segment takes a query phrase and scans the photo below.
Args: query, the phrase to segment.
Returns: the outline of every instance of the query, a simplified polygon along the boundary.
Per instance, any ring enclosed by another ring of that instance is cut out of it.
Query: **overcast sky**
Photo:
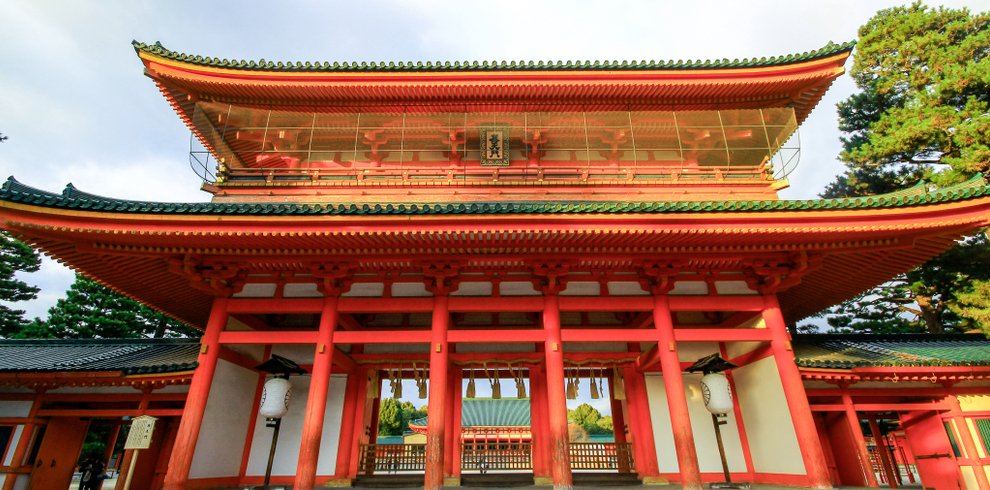
[[[7,0],[0,9],[0,129],[10,139],[0,145],[0,178],[10,175],[27,184],[58,193],[69,182],[88,192],[119,198],[168,201],[207,201],[188,165],[189,133],[147,77],[130,44],[132,39],[150,43],[159,41],[172,50],[222,58],[314,61],[656,59],[756,58],[815,50],[829,42],[855,40],[857,30],[877,9],[904,3],[887,1],[732,1],[672,2],[650,1],[450,1],[272,2],[134,1],[79,1]],[[801,129],[802,159],[783,198],[814,198],[842,167],[835,158],[839,150],[835,103],[852,93],[854,86],[848,76],[837,81]],[[41,271],[24,278],[43,289],[37,301],[16,305],[31,317],[43,316],[74,279],[71,271],[47,260]],[[987,4],[977,1],[952,1],[944,5],[984,10]]]

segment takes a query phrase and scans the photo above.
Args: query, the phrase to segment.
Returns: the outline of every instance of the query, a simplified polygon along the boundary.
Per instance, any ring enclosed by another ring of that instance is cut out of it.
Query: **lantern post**
[[[727,413],[733,410],[732,392],[724,371],[738,366],[722,358],[716,353],[697,360],[693,365],[685,370],[689,372],[702,372],[703,376],[700,382],[706,408],[711,414],[715,434],[725,481],[713,483],[709,487],[720,489],[747,489],[751,486],[747,483],[732,483],[729,471],[720,427],[728,422],[725,419]]]
[[[257,370],[275,375],[265,383],[260,402],[259,414],[266,417],[266,426],[274,429],[264,480],[263,486],[258,488],[269,489],[270,481],[282,417],[287,413],[291,396],[291,384],[289,380],[290,375],[307,373],[298,364],[291,360],[277,355],[272,355],[270,359],[254,368]]]

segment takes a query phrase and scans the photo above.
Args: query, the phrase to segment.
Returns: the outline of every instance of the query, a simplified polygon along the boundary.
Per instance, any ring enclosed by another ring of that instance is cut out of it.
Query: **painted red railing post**
[[[549,440],[551,473],[554,488],[558,490],[571,489],[573,485],[569,453],[569,439],[565,390],[564,383],[564,368],[563,349],[560,325],[560,312],[556,288],[547,287],[544,292],[543,326],[546,334],[545,347],[546,368],[547,418],[549,422]]]
[[[771,349],[780,377],[805,467],[809,486],[813,488],[831,488],[831,480],[823,450],[804,387],[800,372],[797,366],[789,337],[776,295],[772,293],[764,295],[764,308],[761,313],[767,329],[771,332]]]
[[[318,334],[302,431],[294,488],[298,490],[312,490],[315,484],[320,445],[322,438],[334,349],[333,336],[338,319],[337,305],[338,297],[336,291],[326,295],[320,318]]]
[[[666,291],[661,289],[654,292],[654,322],[658,335],[658,351],[665,390],[667,397],[682,488],[694,490],[702,488],[702,483],[687,402],[681,367],[674,335],[673,321]]]
[[[214,299],[209,319],[202,338],[200,352],[197,360],[198,364],[189,388],[183,412],[165,479],[165,490],[182,490],[186,489],[190,470],[218,360],[220,348],[219,338],[226,325],[228,318],[227,305],[229,300],[225,297],[218,297]]]
[[[438,490],[444,485],[444,456],[445,432],[448,421],[445,413],[447,388],[448,354],[447,334],[449,318],[447,289],[438,286],[434,291],[434,306],[432,316],[432,332],[430,348],[430,362],[428,416],[424,486],[425,490]]]

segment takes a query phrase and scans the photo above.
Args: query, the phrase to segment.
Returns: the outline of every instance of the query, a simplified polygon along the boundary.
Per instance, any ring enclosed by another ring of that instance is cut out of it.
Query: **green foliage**
[[[864,196],[892,192],[924,180],[940,185],[950,185],[990,170],[990,14],[942,8],[932,9],[917,2],[909,6],[881,10],[860,29],[854,64],[850,72],[860,91],[839,104],[840,128],[845,134],[840,159],[846,163],[846,172],[829,185],[821,197]],[[985,238],[976,237],[915,269],[825,312],[829,324],[838,331],[863,332],[941,332],[964,330],[980,325],[977,310],[957,306],[959,295],[970,288],[970,282],[985,279],[990,268],[990,252]]]
[[[956,292],[956,302],[949,307],[959,316],[968,319],[973,327],[982,331],[990,339],[990,280],[975,280]]]
[[[129,338],[152,337],[178,337],[199,336],[199,331],[111,290],[82,275],[77,275],[76,280],[67,292],[65,298],[60,299],[50,310],[47,321],[37,321],[27,326],[16,336],[22,338]]]
[[[401,435],[409,429],[409,422],[418,419],[423,418],[427,416],[427,407],[423,406],[418,409],[409,401],[401,401],[391,398],[385,398],[380,401],[378,434],[385,436],[394,436]]]
[[[0,301],[7,302],[15,302],[36,299],[39,288],[30,285],[15,277],[16,272],[36,272],[40,266],[40,256],[29,246],[17,240],[5,232],[0,231]],[[0,336],[7,337],[15,335],[23,329],[27,323],[23,316],[25,311],[13,309],[0,303]]]
[[[568,421],[575,424],[588,434],[598,434],[611,433],[613,428],[611,416],[602,416],[598,410],[586,403],[583,403],[572,410],[568,410]]]
[[[988,173],[990,165],[990,13],[971,14],[967,9],[929,8],[918,2],[909,6],[881,10],[860,29],[855,61],[850,72],[860,91],[839,104],[840,128],[847,136],[842,139],[844,150],[840,157],[847,165],[847,172],[825,194],[864,195],[914,182],[924,176],[941,185],[959,182],[979,173]]]

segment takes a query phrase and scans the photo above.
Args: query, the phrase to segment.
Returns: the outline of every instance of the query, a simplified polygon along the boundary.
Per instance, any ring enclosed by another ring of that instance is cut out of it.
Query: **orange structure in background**
[[[530,469],[534,481],[568,489],[575,480],[567,423],[565,373],[613,372],[609,397],[617,422],[616,444],[629,444],[635,476],[645,483],[673,481],[692,489],[722,476],[711,464],[710,424],[691,423],[700,406],[695,377],[682,371],[696,359],[717,351],[738,366],[731,374],[737,403],[725,429],[733,480],[823,488],[855,479],[854,459],[867,453],[863,434],[822,414],[879,409],[852,384],[855,371],[842,371],[835,388],[820,387],[808,376],[831,375],[799,368],[786,326],[859,293],[944,251],[966,234],[990,223],[990,190],[980,178],[945,190],[917,188],[870,198],[780,201],[792,135],[842,70],[853,45],[829,45],[815,52],[769,59],[713,62],[368,64],[243,62],[187,55],[136,42],[143,68],[203,146],[211,161],[203,188],[214,195],[211,203],[176,204],[113,200],[73,189],[55,195],[8,180],[0,193],[2,228],[94,279],[205,330],[163,483],[168,490],[257,484],[268,443],[255,403],[265,376],[253,367],[274,353],[292,358],[310,372],[294,379],[298,409],[287,414],[272,481],[302,490],[329,483],[360,483],[383,459],[375,444],[380,376],[412,377],[428,367],[429,414],[423,448],[402,449],[403,464],[421,474],[426,489],[459,483],[463,465],[460,420],[463,376],[492,367],[529,377],[531,415]],[[968,471],[951,462],[954,479],[986,488],[985,459],[960,416],[952,420],[970,460]],[[979,366],[962,385],[969,394],[986,394],[986,369]],[[923,420],[905,435],[931,425],[926,405],[896,405]],[[842,440],[858,448],[847,454],[833,450]]]

